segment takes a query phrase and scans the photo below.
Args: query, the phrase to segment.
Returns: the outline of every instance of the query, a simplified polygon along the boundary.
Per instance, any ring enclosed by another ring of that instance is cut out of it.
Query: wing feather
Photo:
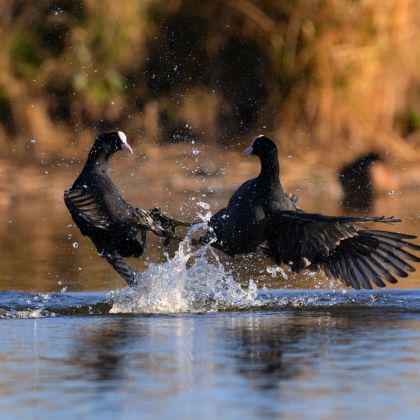
[[[78,189],[66,190],[64,193],[64,201],[70,212],[76,219],[80,220],[90,226],[93,226],[99,229],[105,230],[109,230],[112,224],[105,212],[102,209],[101,203],[97,199],[93,193],[83,188]]]
[[[420,258],[404,249],[420,250],[420,246],[406,241],[416,236],[379,230],[368,230],[362,223],[369,222],[394,223],[399,219],[379,217],[334,217],[308,213],[288,211],[276,211],[268,218],[267,229],[269,239],[267,240],[268,253],[273,256],[276,262],[291,263],[294,269],[302,269],[304,260],[309,260],[313,268],[323,269],[326,274],[342,281],[346,285],[358,289],[362,288],[371,289],[373,284],[379,287],[385,287],[385,282],[394,283],[398,282],[394,276],[407,277],[409,272],[415,271],[414,267],[406,261],[420,262]]]

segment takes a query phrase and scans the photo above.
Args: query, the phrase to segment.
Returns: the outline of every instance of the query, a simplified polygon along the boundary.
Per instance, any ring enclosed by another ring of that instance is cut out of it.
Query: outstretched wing
[[[267,251],[277,263],[291,263],[293,268],[298,269],[308,266],[316,269],[321,268],[329,275],[340,280],[346,285],[358,289],[363,288],[372,289],[371,281],[379,287],[385,287],[384,280],[393,283],[397,282],[394,274],[403,277],[408,276],[407,271],[415,271],[414,267],[407,263],[406,260],[419,262],[420,259],[402,248],[420,250],[419,246],[406,241],[406,239],[414,239],[415,236],[377,230],[369,230],[359,223],[372,222],[394,223],[400,221],[394,218],[374,217],[359,218],[355,217],[334,217],[301,212],[285,211],[278,211],[271,215],[267,221],[268,231],[268,247]]]
[[[105,230],[109,230],[111,225],[109,218],[103,210],[102,206],[93,193],[84,188],[67,190],[64,193],[64,200],[67,207],[78,225],[80,224],[79,228],[81,229],[83,234],[85,234],[82,226],[90,226]]]

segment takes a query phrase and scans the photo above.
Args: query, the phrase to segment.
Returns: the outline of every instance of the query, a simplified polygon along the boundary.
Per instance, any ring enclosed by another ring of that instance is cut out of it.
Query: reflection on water
[[[74,379],[84,377],[93,383],[101,387],[105,385],[105,382],[110,382],[109,386],[116,386],[118,381],[122,381],[125,379],[124,352],[126,348],[131,348],[143,337],[147,335],[147,332],[141,324],[136,328],[129,328],[133,321],[128,318],[117,318],[108,320],[99,326],[95,325],[93,326],[87,325],[81,332],[68,358],[63,362],[74,368],[71,371],[71,375],[68,379]]]
[[[289,360],[289,354],[307,334],[307,328],[299,324],[289,322],[284,315],[269,321],[251,317],[246,325],[242,325],[228,332],[227,337],[234,340],[232,347],[232,353],[237,365],[236,369],[238,373],[246,378],[256,387],[265,390],[277,388],[281,381],[298,376],[304,368],[305,364],[303,360],[298,363],[293,363],[293,360]]]
[[[413,417],[420,408],[419,387],[420,312],[389,312],[383,309],[374,312],[364,309],[342,309],[338,312],[323,310],[296,310],[177,315],[137,316],[56,317],[31,320],[15,319],[0,323],[0,334],[9,338],[0,342],[2,373],[0,380],[2,413],[38,418],[55,409],[65,418],[73,415],[136,418],[142,413],[149,418],[211,418],[220,414],[224,418],[277,416],[323,418],[353,418],[357,416]]]

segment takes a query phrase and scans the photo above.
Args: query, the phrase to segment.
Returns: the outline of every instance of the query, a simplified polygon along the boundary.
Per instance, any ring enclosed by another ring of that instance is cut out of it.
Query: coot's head
[[[369,162],[382,161],[383,159],[383,157],[377,152],[371,152],[366,155],[365,154],[364,160],[368,161]]]
[[[364,167],[368,167],[372,164],[379,161],[383,161],[383,158],[379,153],[375,152],[371,152],[359,158],[358,163],[361,170]]]
[[[121,131],[114,132],[108,133],[103,133],[98,135],[92,148],[91,153],[96,157],[102,157],[106,159],[110,157],[116,152],[122,150],[129,153],[133,153],[132,147],[128,144],[126,135]]]
[[[258,156],[262,159],[268,156],[277,156],[277,147],[275,143],[269,138],[263,135],[260,135],[255,138],[250,146],[244,150],[244,154],[248,155],[252,154]]]
[[[380,154],[376,152],[371,152],[361,156],[355,160],[346,165],[342,167],[339,174],[339,178],[341,182],[345,184],[347,181],[353,183],[355,177],[369,177],[370,175],[369,171],[371,166],[377,162],[383,162],[384,158]],[[369,181],[367,180],[361,181],[366,183]]]

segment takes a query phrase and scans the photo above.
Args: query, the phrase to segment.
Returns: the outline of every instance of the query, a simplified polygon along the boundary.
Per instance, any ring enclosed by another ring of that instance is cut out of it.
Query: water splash
[[[11,310],[5,311],[7,310],[0,309],[0,319],[3,318],[40,318],[48,316],[55,316],[55,314],[53,313],[49,313],[49,312],[42,309],[38,309],[18,310]]]
[[[203,246],[195,251],[191,250],[191,236],[199,230],[204,228],[208,225],[204,223],[192,227],[185,238],[180,244],[179,248],[174,257],[163,263],[149,263],[147,271],[138,275],[138,285],[134,287],[128,287],[108,293],[107,300],[112,305],[110,313],[168,313],[212,311],[247,308],[257,305],[257,287],[251,279],[248,288],[242,287],[235,281],[230,272],[225,270],[213,249],[209,245]]]
[[[236,289],[234,284],[230,288],[225,286],[219,289],[220,294],[210,293],[207,299],[203,298],[194,302],[184,303],[182,307],[178,307],[179,311],[201,312],[206,311],[243,311],[266,312],[303,311],[331,313],[339,313],[343,316],[350,316],[357,311],[361,311],[371,317],[375,312],[382,317],[388,313],[400,313],[404,316],[410,316],[414,314],[420,314],[420,291],[416,289],[404,289],[366,291],[338,290],[334,291],[324,290],[287,290],[281,289],[259,290],[257,297],[252,294],[252,290]],[[155,303],[158,307],[153,308],[151,299],[147,308],[138,300],[147,298],[133,292],[131,296],[127,293],[124,300],[123,292],[119,291],[117,303],[102,293],[93,292],[51,293],[50,299],[39,301],[40,294],[11,291],[0,291],[0,318],[35,318],[71,316],[110,316],[116,312],[145,313],[157,313],[163,309],[163,302]],[[163,312],[174,312],[174,301],[168,298],[166,302],[168,310]],[[239,292],[235,298],[235,290]],[[243,295],[248,292],[248,297]]]

